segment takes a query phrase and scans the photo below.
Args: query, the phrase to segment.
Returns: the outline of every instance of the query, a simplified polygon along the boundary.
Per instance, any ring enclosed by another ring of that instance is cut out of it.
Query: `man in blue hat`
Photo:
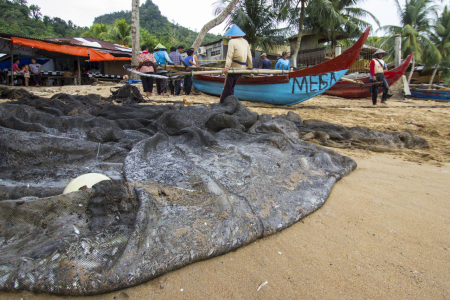
[[[229,73],[230,67],[231,70],[238,69],[253,68],[251,52],[250,47],[247,41],[242,37],[246,34],[236,25],[233,25],[224,35],[232,38],[231,39],[228,44],[228,49],[225,66],[222,73],[226,74],[225,82],[223,90],[220,99],[220,103],[223,103],[226,98],[231,95],[234,95],[234,88],[238,80],[243,74],[237,74]]]

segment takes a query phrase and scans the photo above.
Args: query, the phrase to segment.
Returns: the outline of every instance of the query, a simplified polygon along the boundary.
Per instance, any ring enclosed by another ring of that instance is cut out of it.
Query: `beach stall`
[[[68,40],[45,40],[9,35],[0,33],[0,52],[8,55],[3,56],[0,61],[6,63],[3,69],[10,69],[15,58],[24,59],[24,63],[27,63],[26,59],[46,59],[45,63],[51,60],[51,64],[47,68],[41,61],[42,81],[45,85],[53,84],[54,85],[80,84],[83,82],[82,77],[85,79],[94,78],[101,80],[112,80],[117,81],[123,78],[124,72],[122,66],[124,61],[131,61],[131,49],[118,45],[104,47],[101,43],[87,40],[83,38],[71,38]],[[4,73],[5,81],[14,84],[14,80],[23,77],[23,74],[19,72],[15,74],[10,71]]]

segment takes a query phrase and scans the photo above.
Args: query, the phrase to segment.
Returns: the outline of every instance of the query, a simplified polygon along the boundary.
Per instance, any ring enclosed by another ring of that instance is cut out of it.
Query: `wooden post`
[[[14,72],[13,63],[14,63],[13,58],[13,43],[11,40],[10,54],[11,52],[11,86],[14,86],[14,74],[13,70]]]
[[[395,62],[395,67],[398,67],[401,63],[401,35],[399,34],[398,33],[395,37],[395,57],[394,64]]]
[[[336,47],[335,52],[335,57],[341,55],[342,51],[342,47],[339,43]]]
[[[77,59],[78,73],[78,85],[81,85],[81,75],[80,60],[78,55]]]

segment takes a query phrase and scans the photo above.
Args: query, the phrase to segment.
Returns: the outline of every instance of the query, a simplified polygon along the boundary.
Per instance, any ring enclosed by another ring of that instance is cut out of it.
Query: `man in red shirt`
[[[384,72],[388,71],[387,65],[382,59],[383,56],[387,55],[386,51],[379,49],[373,55],[374,59],[370,62],[370,71],[372,82],[378,82],[381,84],[374,85],[371,87],[372,91],[372,99],[373,105],[377,105],[377,101],[378,91],[381,86],[383,93],[381,103],[386,103],[388,95],[389,86],[384,76]]]

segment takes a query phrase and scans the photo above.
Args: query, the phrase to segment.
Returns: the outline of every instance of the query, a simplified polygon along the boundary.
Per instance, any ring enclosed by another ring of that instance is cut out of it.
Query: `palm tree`
[[[108,31],[108,30],[107,26],[102,23],[100,24],[93,24],[87,31],[82,34],[83,37],[90,37],[98,39],[103,40],[105,39],[105,35]]]
[[[429,83],[431,85],[433,81],[438,69],[441,64],[448,65],[450,64],[450,11],[446,5],[441,15],[442,16],[436,15],[436,21],[432,27],[433,31],[430,36],[430,39],[433,45],[435,45],[438,51],[439,51],[438,55],[432,55],[434,51],[427,51],[427,56],[424,61],[428,61],[428,65],[435,64],[435,67]]]
[[[251,45],[251,50],[254,56],[256,47],[260,46],[266,48],[278,43],[283,43],[285,38],[282,33],[286,29],[277,29],[277,17],[271,6],[269,4],[267,0],[241,0],[236,7],[231,13],[226,26],[229,26],[235,24],[241,28],[246,33],[245,38]]]
[[[408,84],[410,82],[415,66],[415,62],[417,61],[421,62],[424,51],[424,48],[435,53],[434,56],[438,52],[437,49],[427,37],[430,32],[430,13],[436,13],[437,6],[433,5],[433,0],[405,0],[405,7],[401,6],[398,0],[395,1],[400,19],[401,26],[389,25],[381,27],[379,30],[387,32],[387,35],[383,44],[392,57],[393,54],[395,35],[400,34],[402,37],[402,56],[404,57],[412,53],[415,53],[412,60],[412,66],[410,74],[409,73]]]
[[[305,21],[307,28],[317,34],[325,34],[330,41],[333,50],[336,46],[338,37],[345,39],[359,37],[366,28],[370,26],[370,23],[361,19],[369,17],[372,18],[375,23],[380,26],[378,19],[370,12],[361,8],[356,7],[358,0],[313,0],[307,10],[308,15]]]
[[[132,45],[131,32],[131,25],[127,24],[125,19],[121,19],[116,21],[114,26],[110,26],[108,31],[104,36],[106,41],[123,45],[126,47],[130,47]]]
[[[276,0],[276,4],[281,7],[279,16],[283,20],[288,20],[290,24],[298,28],[297,44],[294,51],[293,57],[296,58],[300,49],[302,33],[304,29],[314,32],[317,36],[325,34],[332,43],[332,49],[336,45],[338,36],[345,38],[349,38],[358,37],[366,27],[371,25],[360,18],[370,17],[379,25],[379,21],[373,14],[366,10],[356,7],[358,0]],[[296,61],[294,58],[293,65],[296,66]],[[301,2],[301,8],[298,7]]]
[[[140,31],[138,30],[140,29],[139,22],[139,8],[140,0],[132,0],[132,4],[131,25],[132,47],[132,60],[131,64],[134,66],[138,66],[138,62],[137,57],[139,53],[140,40],[139,35]]]
[[[196,51],[201,44],[208,31],[220,24],[227,18],[230,13],[235,7],[239,0],[229,0],[227,5],[222,7],[218,9],[216,9],[216,13],[217,17],[205,24],[201,30],[200,31],[192,46]],[[224,3],[228,1],[226,1],[225,0],[221,2]]]

